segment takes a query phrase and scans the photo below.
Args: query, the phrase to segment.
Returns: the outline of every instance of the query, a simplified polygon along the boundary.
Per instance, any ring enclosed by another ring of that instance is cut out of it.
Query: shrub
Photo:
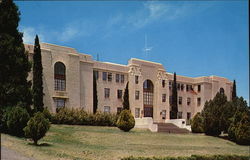
[[[42,113],[44,114],[45,118],[49,119],[50,122],[52,120],[52,116],[47,107],[45,108],[44,108]]]
[[[250,145],[250,116],[249,112],[245,112],[242,114],[242,118],[241,121],[240,121],[238,126],[236,127],[234,131],[235,131],[235,137],[236,143],[244,145]]]
[[[7,122],[8,132],[13,135],[18,136],[22,136],[24,135],[23,128],[27,125],[27,121],[28,123],[30,117],[26,109],[19,107],[13,107],[10,111],[7,116]]]
[[[47,131],[49,130],[50,126],[49,120],[46,118],[45,117],[43,113],[39,112],[37,112],[28,122],[27,126],[23,129],[26,137],[34,139],[33,140],[35,145],[37,145],[38,140],[39,140],[44,137]]]
[[[204,132],[203,125],[203,116],[202,118],[201,113],[198,112],[191,121],[191,128],[193,133],[203,133]]]
[[[134,129],[135,124],[135,120],[130,110],[123,110],[119,115],[117,122],[117,127],[122,130],[126,132],[130,131],[133,127]]]
[[[5,108],[0,108],[0,132],[3,133],[7,133],[8,131],[7,121],[8,119],[8,115],[11,109],[11,107],[7,107]]]

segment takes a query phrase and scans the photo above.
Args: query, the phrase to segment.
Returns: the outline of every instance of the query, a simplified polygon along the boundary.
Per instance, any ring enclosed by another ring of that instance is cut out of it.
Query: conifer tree
[[[97,111],[98,104],[97,89],[97,84],[96,80],[97,78],[95,74],[93,74],[93,113],[95,114]]]
[[[234,79],[233,85],[232,98],[233,99],[235,99],[237,97],[236,88],[236,81]]]
[[[0,107],[4,107],[8,106],[12,107],[18,105],[26,108],[30,114],[30,106],[32,102],[31,87],[31,82],[27,81],[28,74],[31,68],[31,64],[28,60],[28,54],[26,54],[22,38],[23,34],[18,31],[18,26],[20,13],[17,6],[14,4],[12,0],[3,0],[0,4],[0,64]]]
[[[32,89],[33,93],[33,97],[34,111],[37,112],[39,111],[42,112],[44,108],[43,99],[43,94],[44,96],[43,89],[43,71],[42,62],[41,51],[40,47],[39,40],[38,36],[36,35],[34,48],[33,63],[33,87]]]
[[[174,80],[172,86],[172,100],[171,107],[170,118],[173,119],[177,119],[178,107],[177,98],[178,100],[177,88],[176,77],[176,73],[174,73]]]
[[[123,101],[123,109],[126,110],[124,109],[129,110],[130,109],[129,98],[129,93],[128,86],[129,82],[127,82],[126,87],[124,92]]]

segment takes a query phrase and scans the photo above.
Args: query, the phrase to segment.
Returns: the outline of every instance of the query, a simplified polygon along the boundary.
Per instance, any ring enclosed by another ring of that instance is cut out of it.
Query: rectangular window
[[[182,112],[178,112],[177,115],[178,119],[182,119]]]
[[[122,98],[122,90],[117,90],[117,98],[120,99]]]
[[[166,110],[162,110],[162,119],[166,119]]]
[[[198,89],[197,89],[199,93],[201,90],[201,85],[198,85]]]
[[[181,84],[181,91],[185,90],[184,89],[184,84]]]
[[[162,87],[165,88],[165,80],[162,80]]]
[[[199,96],[197,99],[197,106],[200,106],[201,104],[201,98]]]
[[[102,77],[105,82],[107,79],[107,72],[103,72],[103,73]]]
[[[162,102],[166,102],[166,94],[162,94]]]
[[[110,89],[108,88],[104,88],[104,92],[105,98],[109,98],[110,96]]]
[[[110,106],[104,106],[104,113],[110,113]]]
[[[139,76],[136,75],[135,78],[135,84],[138,84],[139,82]]]
[[[116,82],[119,83],[120,79],[120,74],[116,74]]]
[[[172,96],[169,96],[169,105],[172,105]]]
[[[108,75],[108,81],[112,81],[112,73],[109,72]]]
[[[179,105],[182,105],[182,97],[179,97],[178,99]]]
[[[186,90],[188,93],[189,89],[189,85],[186,85]]]
[[[169,90],[173,89],[172,88],[172,82],[170,80],[169,85]]]
[[[187,100],[187,105],[189,106],[191,102],[191,98],[188,97]]]
[[[99,76],[99,72],[94,70],[93,74],[94,74],[96,80],[98,80]]]
[[[140,108],[135,108],[135,118],[139,118],[140,116]]]
[[[121,75],[121,83],[124,83],[124,75]]]
[[[135,91],[135,99],[138,100],[139,100],[139,96],[140,92],[139,91]]]
[[[65,107],[65,99],[61,98],[56,98],[54,99],[56,106],[56,108],[61,108]]]
[[[122,107],[117,107],[117,114],[120,114],[122,110]]]
[[[180,90],[180,85],[181,84],[177,83],[177,89]]]
[[[187,120],[190,120],[191,118],[191,112],[187,112]]]
[[[153,105],[153,93],[151,92],[143,92],[143,103],[146,105]]]

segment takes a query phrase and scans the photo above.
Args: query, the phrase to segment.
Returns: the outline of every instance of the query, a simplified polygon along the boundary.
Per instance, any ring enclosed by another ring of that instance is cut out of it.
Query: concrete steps
[[[180,128],[175,125],[171,123],[154,123],[158,125],[158,132],[170,133],[179,134],[185,134],[190,133],[189,130],[182,128]]]

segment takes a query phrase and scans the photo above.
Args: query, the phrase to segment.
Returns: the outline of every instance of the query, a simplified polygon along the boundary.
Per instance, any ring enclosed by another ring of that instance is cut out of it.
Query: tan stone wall
[[[169,119],[170,106],[169,103],[169,97],[171,94],[171,90],[169,90],[169,81],[173,81],[173,74],[167,73],[162,64],[133,58],[129,60],[128,65],[123,65],[105,62],[94,61],[90,55],[79,53],[74,49],[72,48],[43,43],[41,44],[42,52],[42,56],[44,88],[44,104],[53,112],[57,111],[54,100],[55,97],[62,97],[66,98],[66,107],[83,108],[89,112],[93,112],[93,71],[95,70],[99,72],[99,77],[97,81],[98,105],[98,110],[102,112],[104,111],[104,106],[110,106],[111,112],[116,114],[117,110],[117,107],[122,107],[122,99],[117,99],[117,90],[119,89],[123,91],[123,96],[126,84],[129,80],[129,93],[130,107],[133,115],[135,115],[135,108],[140,108],[141,114],[143,111],[143,82],[148,79],[151,80],[154,86],[153,111],[153,116],[154,122],[164,122],[161,114],[163,110],[166,110],[166,119]],[[232,86],[232,82],[225,78],[216,76],[200,77],[194,78],[177,75],[177,83],[184,84],[185,86],[183,91],[178,91],[178,96],[182,98],[182,105],[179,105],[178,109],[182,114],[182,118],[187,119],[187,112],[191,112],[192,117],[203,109],[205,101],[212,99],[220,89],[221,87],[225,89],[225,93],[229,101],[231,98]],[[56,92],[54,89],[54,64],[57,62],[62,62],[66,67],[66,91],[61,93]],[[112,81],[103,81],[102,76],[102,72],[112,73]],[[115,74],[123,74],[125,78],[124,83],[116,82]],[[25,45],[25,49],[29,52],[29,56],[32,61],[33,45]],[[110,97],[105,99],[104,95],[104,88],[110,88]],[[195,92],[186,92],[186,85],[192,85]],[[139,100],[135,100],[135,92],[139,90]],[[197,98],[201,97],[201,105],[197,107]],[[166,102],[162,102],[162,94],[166,94]],[[135,76],[139,76],[139,83],[135,84]],[[187,106],[187,97],[191,98],[191,104]],[[199,84],[201,87],[201,92],[197,91]],[[165,80],[165,87],[162,86],[162,80]],[[32,74],[29,74],[29,79],[32,79]]]

